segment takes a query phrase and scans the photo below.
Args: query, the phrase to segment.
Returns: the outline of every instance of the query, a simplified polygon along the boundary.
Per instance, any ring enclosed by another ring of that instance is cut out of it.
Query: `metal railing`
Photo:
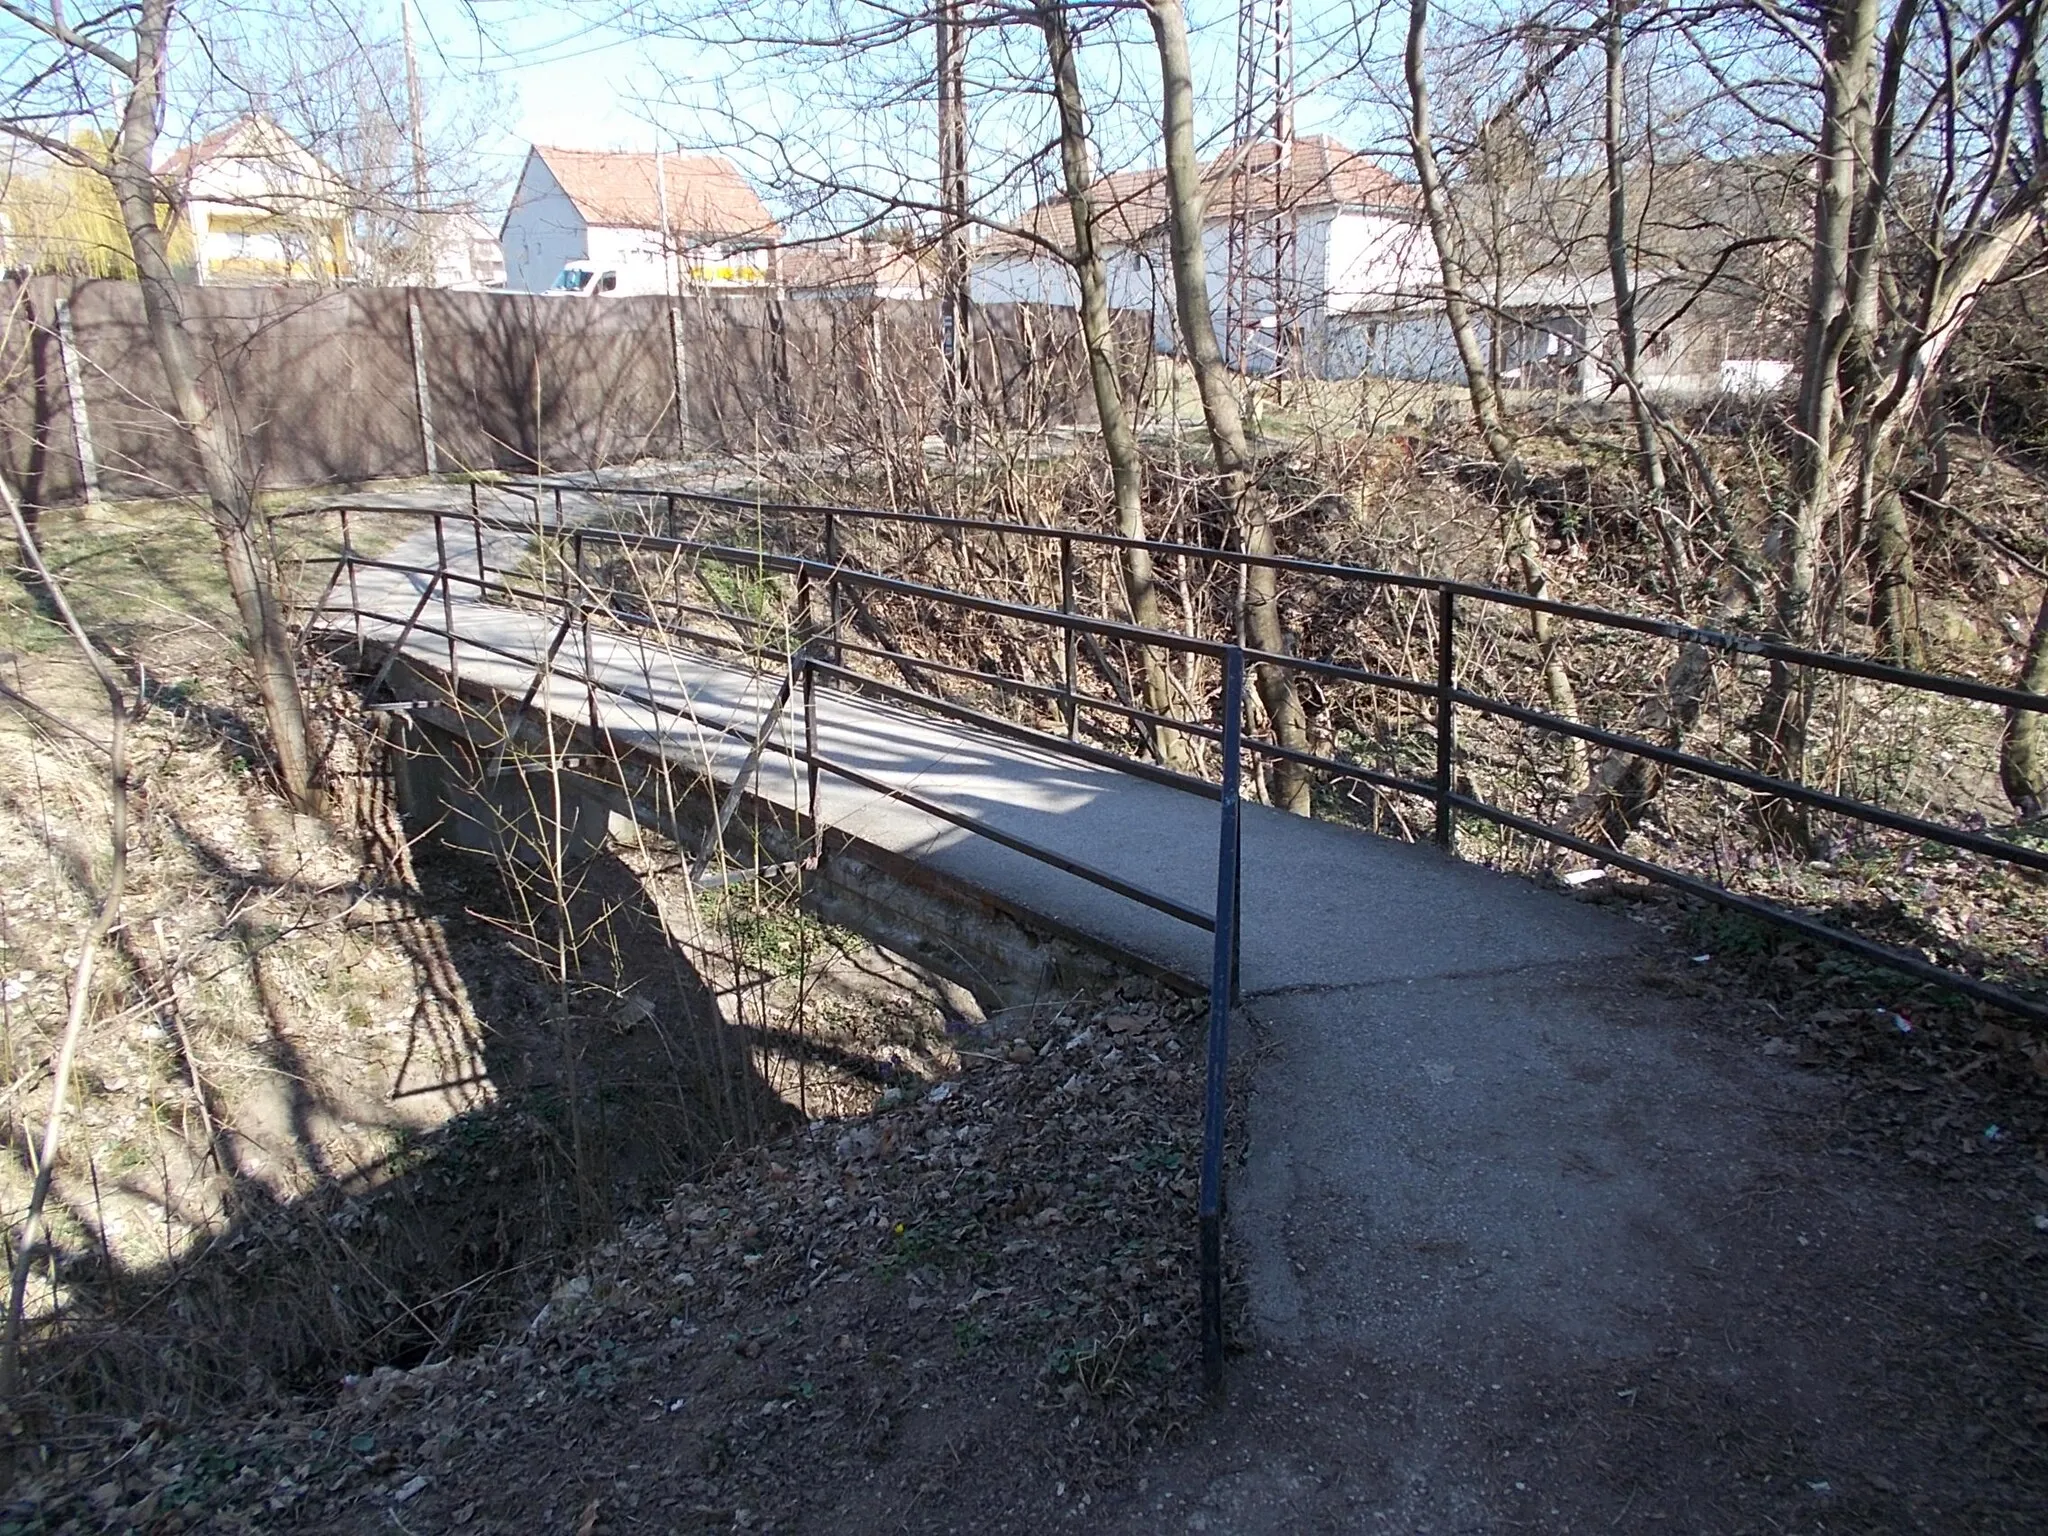
[[[843,555],[845,528],[858,523],[920,527],[957,534],[984,534],[1057,546],[1064,614],[1074,610],[1075,549],[1134,550],[1241,571],[1255,569],[1424,595],[1435,611],[1434,675],[1426,679],[1244,646],[1245,661],[1323,680],[1384,688],[1423,700],[1434,716],[1434,773],[1425,781],[1246,735],[1243,751],[1422,800],[1432,807],[1434,841],[1455,853],[1461,812],[1828,944],[2037,1021],[2048,1024],[2048,999],[1981,978],[1785,906],[1587,838],[1459,790],[1456,775],[1459,711],[1505,720],[1694,774],[1744,791],[1990,859],[2035,874],[2048,873],[2048,850],[1884,806],[1461,687],[1457,635],[1468,614],[1482,608],[1504,609],[1700,647],[1712,653],[2012,710],[2048,713],[2048,696],[1792,644],[1763,635],[1725,631],[1567,602],[1455,579],[1008,520],[732,496],[653,484],[606,485],[600,481],[559,478],[541,483],[559,511],[564,492],[660,505],[666,527],[677,527],[679,508],[694,505],[812,520],[834,582],[875,582]],[[1217,739],[1213,728],[1078,692],[1070,656],[1058,694],[1070,722],[1083,710],[1118,716],[1143,726]],[[1122,625],[1116,636],[1140,644],[1174,649],[1196,638],[1179,632]],[[976,671],[975,680],[1024,691],[1041,687]],[[1125,756],[1122,766],[1160,778],[1181,777]],[[947,590],[901,581],[898,589],[925,598]],[[993,612],[1014,612],[1019,607],[976,598]]]
[[[1223,1292],[1224,1133],[1231,1016],[1238,1000],[1241,942],[1242,722],[1245,654],[1241,647],[1187,637],[1167,637],[1159,643],[1218,661],[1223,677],[1215,737],[1222,745],[1220,783],[1212,786],[1178,773],[1158,776],[1219,803],[1215,906],[1202,911],[828,756],[819,746],[819,676],[1012,735],[1048,740],[1069,754],[1128,768],[1130,763],[1083,743],[1048,738],[991,715],[880,682],[843,665],[843,649],[864,649],[840,635],[842,582],[948,604],[961,610],[1031,620],[1063,631],[1070,657],[1078,633],[1113,639],[1153,638],[1134,626],[930,588],[800,557],[607,529],[555,525],[551,531],[570,544],[571,592],[553,592],[491,571],[485,534],[534,535],[535,523],[491,516],[336,504],[299,515],[335,514],[341,521],[341,552],[303,627],[309,631],[336,614],[329,601],[346,581],[348,627],[360,648],[375,644],[386,652],[365,693],[374,698],[416,635],[433,640],[453,697],[463,688],[462,654],[469,649],[533,670],[517,711],[531,709],[550,679],[561,676],[567,638],[581,632],[580,663],[566,675],[583,689],[592,737],[601,736],[604,699],[687,717],[695,728],[747,742],[748,756],[717,811],[709,848],[765,749],[781,751],[805,768],[811,864],[824,855],[826,825],[821,806],[821,776],[827,774],[955,826],[1211,935],[1203,1129],[1198,1196],[1198,1256],[1202,1373],[1212,1392],[1223,1385]],[[797,624],[779,658],[784,681],[753,734],[604,676],[594,660],[592,620],[608,620],[621,632],[736,652],[756,668],[773,657],[773,624],[712,605],[640,595],[644,608],[623,607],[586,578],[586,550],[592,545],[680,554],[755,573],[774,572],[795,578]],[[537,627],[530,646],[504,647],[460,626],[455,588],[560,614],[550,633]],[[432,521],[435,560],[423,565],[363,555],[355,547],[350,515],[359,510]],[[362,573],[380,571],[419,581],[418,595],[402,614],[364,606]],[[794,694],[801,699],[803,745],[786,747],[772,740],[775,722]],[[448,524],[467,523],[476,574],[450,566]],[[710,619],[757,635],[752,646],[670,619]],[[825,623],[811,623],[821,590],[827,594]],[[441,598],[439,625],[425,619],[436,594]],[[932,670],[965,670],[919,659]]]
[[[1457,580],[1085,530],[935,514],[730,497],[680,488],[554,480],[512,489],[534,505],[531,518],[494,517],[473,498],[470,514],[415,513],[435,519],[438,571],[403,624],[414,632],[435,589],[441,593],[451,681],[459,681],[450,588],[463,583],[525,601],[564,602],[564,597],[448,571],[443,517],[469,524],[482,573],[486,530],[566,539],[579,574],[591,549],[671,555],[794,580],[801,625],[782,652],[803,701],[811,825],[818,828],[817,775],[828,772],[982,835],[1213,935],[1199,1218],[1204,1373],[1213,1386],[1222,1378],[1223,1141],[1230,1013],[1237,992],[1242,775],[1246,753],[1420,799],[1432,808],[1435,843],[1455,853],[1459,815],[1465,814],[1797,932],[2035,1020],[2048,1023],[2048,1001],[1852,931],[1492,803],[1458,785],[1460,712],[1516,723],[2038,874],[2048,872],[2048,852],[1968,827],[1950,825],[1482,693],[1460,682],[1458,634],[1471,612],[1495,607],[1702,647],[1712,652],[2005,708],[2048,713],[2048,697],[1775,641],[1563,602]],[[1140,775],[1220,802],[1217,905],[1207,914],[991,828],[819,753],[816,738],[816,678],[821,674],[846,688]],[[1419,678],[1336,661],[1293,656],[1079,613],[1076,550],[1132,550],[1244,572],[1252,568],[1419,594],[1434,611],[1433,675]],[[1399,692],[1427,708],[1435,735],[1431,778],[1419,779],[1249,735],[1243,728],[1246,665]],[[861,568],[846,553],[845,529],[859,521],[1044,542],[1057,548],[1061,600],[1058,609],[970,593]],[[1056,631],[1062,674],[1053,685],[860,642],[844,634],[849,601],[868,593]],[[1169,716],[1080,689],[1077,648],[1083,637],[1205,657],[1221,668],[1216,714],[1210,721]],[[770,639],[776,626],[720,606],[639,593],[640,613],[598,586],[574,600],[586,635],[594,611],[611,624],[757,660],[763,649],[697,626],[703,620]],[[691,504],[815,521],[817,556],[681,537],[679,509]],[[1082,740],[1081,724],[1094,715],[1199,738],[1221,749],[1218,783]],[[883,681],[846,665],[848,656],[892,663],[906,676],[954,676],[1057,709],[1064,731],[1057,735],[922,689]],[[618,498],[662,509],[663,532],[573,524],[564,511],[564,494]],[[344,521],[343,550],[328,592],[347,570],[354,602],[356,570],[378,565],[352,552],[345,506],[333,505]],[[552,665],[571,622],[566,616],[544,663]],[[606,688],[646,708],[657,701]]]

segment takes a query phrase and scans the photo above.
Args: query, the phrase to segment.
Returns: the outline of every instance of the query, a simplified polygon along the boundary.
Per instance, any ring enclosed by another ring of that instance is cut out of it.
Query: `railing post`
[[[838,570],[841,557],[837,517],[835,511],[828,507],[824,512],[824,558],[829,568],[827,576],[827,605],[829,632],[832,641],[834,665],[844,666],[843,650],[840,644],[842,601]]]
[[[580,528],[571,532],[572,558],[574,577],[574,585],[580,601],[586,590],[584,573],[583,535]]]
[[[344,562],[357,645],[359,652],[364,642],[364,628],[358,590],[358,576],[353,548],[349,512],[347,508],[343,508],[340,515],[341,519],[342,548],[341,557]]]
[[[479,601],[483,600],[487,592],[487,577],[483,535],[480,516],[473,506],[472,511],[472,525],[477,565],[477,590]]]
[[[581,620],[582,667],[586,688],[592,753],[598,753],[601,737],[596,693],[595,664],[589,604],[578,601]]]
[[[1063,698],[1062,702],[1067,738],[1072,741],[1077,738],[1077,635],[1070,621],[1064,628]],[[1060,537],[1061,612],[1071,620],[1074,615],[1076,577],[1072,536],[1064,533]]]
[[[440,580],[451,692],[459,683],[459,666],[456,643],[452,596],[452,583],[449,579],[449,568],[445,529],[445,518],[438,511],[433,515],[437,551],[438,573]]]
[[[1455,718],[1454,713],[1455,665],[1455,600],[1453,590],[1447,583],[1438,589],[1438,636],[1436,698],[1436,772],[1435,789],[1436,811],[1435,841],[1445,852],[1455,852],[1454,777]]]
[[[804,717],[805,757],[807,769],[807,816],[811,827],[812,847],[807,863],[813,870],[822,864],[824,833],[821,815],[815,673],[810,647],[807,643],[800,652],[801,678]]]
[[[478,483],[472,478],[469,483],[468,492],[471,514],[474,519],[479,516],[480,508]]]
[[[1222,1391],[1224,1358],[1222,1225],[1223,1219],[1223,1146],[1225,1129],[1230,1017],[1237,986],[1241,848],[1241,733],[1244,662],[1241,648],[1233,646],[1224,655],[1222,778],[1203,1129],[1198,1216],[1198,1260],[1200,1291],[1202,1367],[1206,1389],[1213,1394]]]
[[[791,625],[789,631],[790,653],[793,657],[806,651],[816,632],[812,611],[815,598],[811,563],[806,560],[799,562],[796,574],[796,586]]]
[[[675,494],[664,492],[665,512],[664,528],[666,537],[672,540],[678,537],[677,531],[678,525]]]

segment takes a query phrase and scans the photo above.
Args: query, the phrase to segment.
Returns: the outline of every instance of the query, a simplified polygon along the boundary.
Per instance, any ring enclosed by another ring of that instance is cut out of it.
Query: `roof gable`
[[[156,176],[167,185],[168,196],[180,204],[211,203],[281,214],[340,217],[353,200],[348,184],[313,151],[264,114],[241,116],[216,132],[167,154],[157,165]]]
[[[1292,139],[1283,157],[1273,139],[1236,146],[1200,166],[1206,219],[1284,209],[1297,213],[1328,208],[1359,208],[1408,214],[1420,208],[1418,192],[1364,155],[1325,135]],[[1147,169],[1104,176],[1091,186],[1098,236],[1106,244],[1135,246],[1165,227],[1170,213],[1163,170]],[[1074,243],[1069,201],[1062,195],[1039,203],[1014,223],[1015,237],[998,236],[990,245],[997,250],[1047,241],[1065,251]]]
[[[668,230],[677,235],[770,241],[780,232],[759,197],[731,163],[720,156],[640,154],[577,150],[535,145],[531,152],[586,221],[594,226],[655,230],[663,227],[664,200]]]

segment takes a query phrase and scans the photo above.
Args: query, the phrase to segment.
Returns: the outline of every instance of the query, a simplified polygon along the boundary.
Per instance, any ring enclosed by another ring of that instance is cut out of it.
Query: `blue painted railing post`
[[[1436,749],[1435,787],[1435,841],[1445,852],[1455,852],[1454,760],[1455,744],[1455,628],[1456,618],[1454,590],[1447,582],[1437,590],[1437,656],[1435,745]]]
[[[1223,1163],[1230,1017],[1238,985],[1239,882],[1241,859],[1241,734],[1244,674],[1243,650],[1233,645],[1225,653],[1222,725],[1222,774],[1215,916],[1198,1216],[1202,1359],[1205,1387],[1213,1394],[1222,1390],[1224,1349],[1222,1228],[1223,1216]]]
[[[818,753],[815,671],[811,647],[807,641],[799,652],[804,719],[805,757],[807,768],[807,814],[811,826],[812,846],[808,862],[813,869],[821,865],[824,843],[820,798],[821,780]]]

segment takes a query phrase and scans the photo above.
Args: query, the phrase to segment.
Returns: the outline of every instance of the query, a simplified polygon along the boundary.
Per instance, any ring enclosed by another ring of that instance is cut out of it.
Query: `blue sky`
[[[419,0],[423,66],[450,89],[486,70],[516,93],[501,133],[474,148],[500,166],[509,182],[531,141],[585,148],[649,149],[659,135],[671,145],[715,144],[733,134],[732,123],[776,127],[783,137],[805,137],[815,159],[858,161],[876,137],[890,142],[899,165],[917,161],[921,107],[905,102],[886,128],[875,114],[834,117],[830,80],[818,79],[814,98],[751,52],[722,52],[679,40],[641,37],[626,9],[597,4],[552,7],[529,0]],[[1153,85],[1149,37],[1132,17],[1118,48],[1092,43],[1081,54],[1099,99],[1121,91],[1133,101],[1120,120],[1106,112],[1098,126],[1109,164],[1144,154],[1146,103],[1137,99]],[[1236,13],[1218,0],[1195,0],[1190,11],[1198,73],[1202,78],[1201,124],[1220,132],[1230,103]],[[1300,105],[1299,130],[1333,132],[1357,142],[1373,131],[1339,99],[1344,89],[1314,91],[1318,76],[1330,70],[1306,39],[1298,48],[1298,74],[1310,92]],[[991,164],[1037,138],[1026,123],[991,122],[985,112],[976,133]],[[1301,33],[1349,28],[1352,12],[1344,0],[1322,0],[1298,26]],[[1012,68],[1028,68],[1033,60],[1027,39],[1011,45]],[[915,46],[901,67],[915,67]]]

